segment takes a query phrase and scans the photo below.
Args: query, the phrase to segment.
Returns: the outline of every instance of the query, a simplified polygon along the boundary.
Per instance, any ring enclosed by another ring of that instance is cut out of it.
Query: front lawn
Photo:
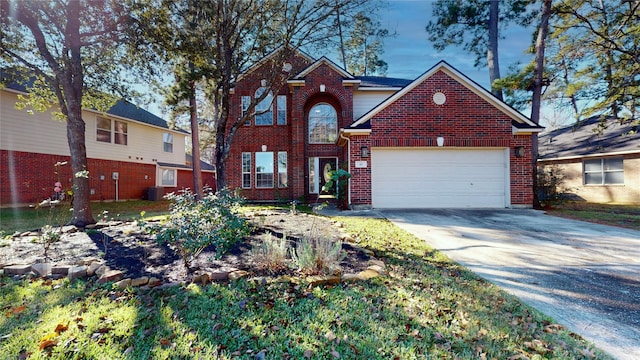
[[[413,359],[436,358],[487,359],[543,359],[608,358],[576,335],[434,251],[423,242],[384,219],[337,218],[359,246],[369,249],[387,264],[388,274],[365,282],[345,283],[336,286],[310,287],[287,282],[277,283],[252,282],[243,279],[236,282],[177,286],[160,289],[115,290],[108,285],[98,286],[91,281],[39,280],[0,278],[0,353],[10,358],[85,359],[89,358],[132,359],[240,358],[245,359]]]

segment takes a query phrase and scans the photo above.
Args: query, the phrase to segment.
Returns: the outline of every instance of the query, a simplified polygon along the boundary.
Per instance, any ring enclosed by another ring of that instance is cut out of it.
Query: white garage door
[[[502,149],[372,149],[371,159],[372,167],[372,206],[376,208],[502,208],[509,206],[509,182],[507,160],[507,151]]]

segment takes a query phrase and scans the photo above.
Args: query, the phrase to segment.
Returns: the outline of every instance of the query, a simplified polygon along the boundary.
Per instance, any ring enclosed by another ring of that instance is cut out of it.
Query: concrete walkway
[[[422,239],[454,260],[524,301],[593,343],[617,359],[640,359],[640,231],[631,230],[554,217],[535,210],[447,210],[387,210],[370,213],[375,216],[381,214],[395,224]]]

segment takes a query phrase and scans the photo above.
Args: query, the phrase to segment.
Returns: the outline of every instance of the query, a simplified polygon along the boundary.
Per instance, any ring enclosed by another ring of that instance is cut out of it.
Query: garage
[[[372,148],[371,159],[372,207],[377,208],[504,208],[509,206],[509,182],[508,149],[484,148],[463,149],[405,148]]]

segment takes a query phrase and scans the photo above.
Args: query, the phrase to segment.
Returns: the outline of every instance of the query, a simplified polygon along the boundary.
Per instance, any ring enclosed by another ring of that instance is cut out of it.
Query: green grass
[[[333,359],[338,353],[342,359],[423,359],[428,358],[493,359],[543,359],[608,358],[576,335],[556,325],[552,321],[428,247],[425,243],[385,220],[352,218],[337,218],[362,246],[372,251],[387,264],[389,274],[369,281],[314,288],[287,283],[257,284],[246,281],[198,286],[193,284],[164,289],[120,291],[86,282],[0,279],[0,353],[12,359],[30,353],[30,359],[145,359],[230,358],[253,359],[263,350],[267,359]],[[47,340],[54,341],[49,348],[39,349]]]
[[[631,229],[640,230],[640,205],[625,205],[597,204],[581,202],[562,202],[554,206],[546,212],[551,215],[568,218],[615,226],[625,227]]]
[[[17,231],[26,231],[38,229],[45,225],[62,225],[68,222],[71,218],[71,210],[69,204],[63,203],[62,205],[52,208],[48,207],[34,208],[0,208],[0,233],[11,234]],[[169,207],[169,201],[160,201],[130,200],[132,201],[114,202],[95,202],[91,203],[91,207],[94,219],[99,220],[103,218],[110,219],[118,219],[122,220],[140,218],[140,211],[145,211],[145,217],[166,213]]]

